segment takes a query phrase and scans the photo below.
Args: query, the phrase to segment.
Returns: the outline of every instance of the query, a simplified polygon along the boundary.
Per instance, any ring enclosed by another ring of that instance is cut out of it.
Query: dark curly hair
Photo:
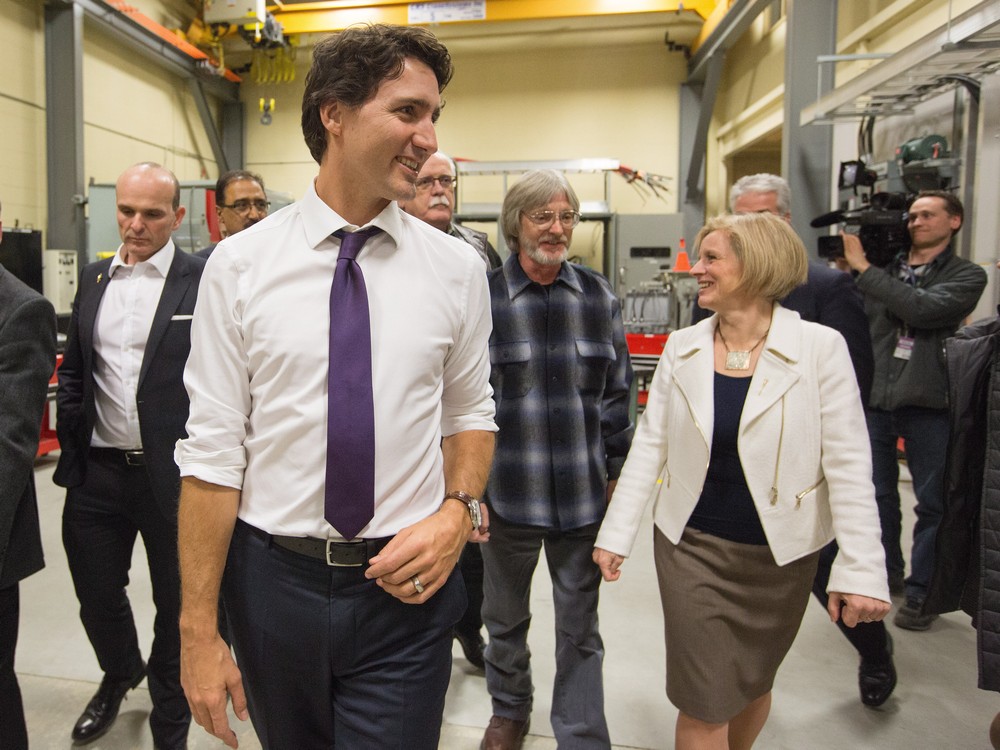
[[[453,65],[447,49],[432,33],[423,28],[373,24],[353,26],[329,37],[314,47],[311,68],[306,78],[301,121],[306,144],[317,163],[321,162],[327,146],[327,132],[322,123],[320,108],[332,101],[338,101],[349,107],[361,106],[372,98],[383,81],[401,77],[407,57],[418,60],[432,69],[437,80],[439,92],[443,90],[453,75]]]

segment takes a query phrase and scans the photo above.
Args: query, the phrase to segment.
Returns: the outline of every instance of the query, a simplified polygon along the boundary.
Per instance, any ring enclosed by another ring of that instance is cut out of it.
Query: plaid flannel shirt
[[[489,273],[493,321],[490,349],[498,437],[487,494],[491,509],[510,522],[567,531],[600,521],[605,514],[607,481],[619,477],[634,431],[629,414],[630,387],[633,375],[622,323],[620,304],[606,278],[580,265],[563,263],[555,283],[547,287],[531,281],[525,274],[515,253],[501,267]]]

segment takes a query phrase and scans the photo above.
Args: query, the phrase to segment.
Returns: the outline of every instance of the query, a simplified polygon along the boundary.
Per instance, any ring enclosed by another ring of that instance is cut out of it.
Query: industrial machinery
[[[57,314],[61,316],[71,314],[73,301],[76,293],[78,274],[78,255],[75,250],[57,249],[45,249],[43,254],[42,267],[44,294],[52,302]]]

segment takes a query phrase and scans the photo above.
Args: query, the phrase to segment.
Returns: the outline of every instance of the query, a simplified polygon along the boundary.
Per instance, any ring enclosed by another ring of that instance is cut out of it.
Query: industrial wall
[[[456,70],[438,132],[441,146],[455,156],[480,160],[567,159],[587,157],[615,157],[628,166],[674,177],[674,191],[662,201],[615,176],[611,189],[611,208],[622,213],[661,213],[678,211],[678,87],[686,76],[686,59],[661,44],[567,46],[556,36],[540,36],[536,46],[514,50],[491,45],[453,47]],[[84,124],[86,176],[98,182],[111,182],[127,165],[146,158],[164,163],[182,180],[216,178],[218,169],[184,82],[138,57],[88,22],[84,34]],[[784,17],[767,9],[728,53],[708,143],[706,166],[706,202],[709,215],[724,209],[727,187],[735,177],[750,171],[780,170],[785,33]],[[4,223],[46,227],[47,211],[66,207],[46,207],[44,3],[39,0],[2,0],[0,10],[0,188]],[[316,169],[302,142],[298,121],[302,84],[309,61],[308,47],[301,49],[294,83],[245,85],[248,168],[261,172],[269,186],[299,197]],[[838,53],[898,50],[921,35],[974,6],[977,0],[841,0]],[[133,5],[164,26],[183,26],[192,6],[185,0],[134,0]],[[467,199],[484,202],[499,194],[499,184],[478,178],[460,188]],[[576,176],[573,181],[584,199],[602,197],[603,181]],[[593,227],[580,226],[577,249],[586,256],[600,243]],[[276,100],[272,125],[260,125],[257,105],[260,97]],[[840,83],[876,62],[839,63],[836,76]],[[845,152],[834,154],[834,162],[854,157],[850,134],[837,138]],[[889,143],[907,128],[906,123],[892,132],[880,124],[875,130]]]
[[[452,49],[456,73],[444,94],[446,104],[437,127],[439,146],[455,157],[482,161],[614,158],[633,168],[675,177],[678,172],[678,88],[686,73],[686,58],[658,43],[620,47],[562,47],[557,39],[549,39],[529,51],[469,51],[457,45]],[[302,89],[310,55],[302,53],[296,78],[292,84],[245,85],[245,98],[250,104],[247,120],[248,168],[259,172],[269,186],[300,196],[317,171],[301,137],[300,120]],[[677,210],[676,189],[661,199],[616,175],[611,178],[611,207],[620,213],[671,213]],[[502,196],[501,178],[469,177],[459,187],[464,201],[500,203]],[[582,224],[575,233],[574,252],[599,269],[600,225]],[[582,201],[603,198],[604,176],[570,175]],[[261,97],[276,101],[271,125],[263,126],[255,106]],[[492,226],[481,227],[492,234]]]
[[[97,182],[113,182],[124,168],[140,160],[158,161],[174,171],[180,179],[216,178],[217,170],[208,141],[199,122],[194,102],[182,80],[146,62],[89,22],[84,24],[83,68],[85,167],[87,176]],[[47,221],[46,170],[46,121],[44,4],[38,0],[3,0],[0,4],[0,118],[0,197],[3,223],[45,229]],[[133,4],[166,26],[175,15],[168,4],[148,0]],[[114,216],[89,218],[113,222]]]
[[[44,228],[46,216],[45,151],[45,100],[43,24],[40,4],[31,0],[10,0],[0,4],[0,70],[4,71],[0,81],[0,197],[3,205],[2,222],[9,227],[19,222],[21,226]]]
[[[438,129],[441,146],[457,156],[476,160],[615,158],[634,168],[672,176],[678,174],[678,86],[685,76],[685,58],[658,43],[621,47],[565,47],[552,38],[528,52],[455,50],[456,75],[446,92],[447,105]],[[174,171],[181,180],[215,178],[218,170],[185,83],[175,76],[147,63],[89,22],[84,25],[84,102],[85,174],[97,182],[112,182],[125,167],[139,160],[156,160]],[[44,6],[36,0],[4,0],[0,5],[0,65],[5,72],[0,84],[0,193],[4,222],[46,228],[45,76]],[[302,142],[299,121],[302,85],[309,62],[308,48],[300,51],[296,81],[286,84],[245,84],[248,168],[261,172],[268,186],[300,196],[317,169]],[[612,181],[612,208],[627,213],[676,212],[676,192],[659,199],[642,193],[617,176]],[[183,25],[171,3],[148,0],[134,5],[163,25]],[[603,180],[580,177],[573,180],[583,199],[603,197]],[[276,99],[272,125],[261,126],[257,104],[261,96]],[[478,190],[499,196],[499,184],[479,178],[480,184],[464,186],[473,201]],[[578,237],[581,252],[600,243],[582,228]],[[90,221],[113,221],[113,217],[90,217]]]
[[[780,134],[783,126],[798,127],[797,123],[783,123],[785,17],[772,18],[768,10],[758,17],[749,31],[729,50],[720,86],[709,140],[706,175],[707,212],[711,214],[724,210],[728,187],[736,178],[754,171],[780,172]],[[947,23],[948,18],[960,15],[978,4],[978,0],[840,0],[838,7],[838,35],[837,54],[848,55],[875,52],[896,52],[926,34]],[[903,133],[926,127],[918,121],[896,122],[876,123],[877,145],[887,148],[912,136],[899,137]],[[841,85],[879,62],[879,60],[836,63],[836,84]],[[837,140],[845,151],[833,155],[833,163],[857,157],[852,133],[858,124],[839,125],[849,133]],[[833,127],[826,125],[811,125],[807,127]]]

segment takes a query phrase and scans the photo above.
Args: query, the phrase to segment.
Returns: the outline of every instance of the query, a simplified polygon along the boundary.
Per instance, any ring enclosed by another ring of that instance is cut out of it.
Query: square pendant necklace
[[[722,342],[727,352],[724,369],[734,371],[745,371],[750,369],[751,357],[753,352],[766,338],[769,332],[769,328],[764,334],[748,351],[731,350],[723,335],[720,326],[717,326],[717,331]]]

